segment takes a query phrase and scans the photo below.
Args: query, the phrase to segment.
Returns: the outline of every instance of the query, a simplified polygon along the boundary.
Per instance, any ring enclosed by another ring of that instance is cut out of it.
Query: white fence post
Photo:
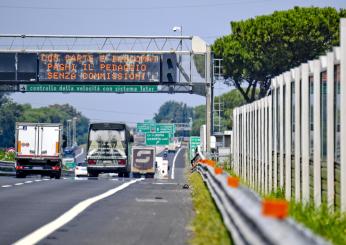
[[[272,144],[273,136],[272,119],[273,121],[272,101],[273,95],[272,95],[268,98],[269,102],[269,153],[268,151],[269,157],[269,170],[268,179],[269,177],[268,186],[268,191],[269,193],[273,191],[273,180],[272,182],[273,174],[273,166],[272,159],[273,149]]]
[[[260,170],[261,176],[260,183],[262,194],[264,191],[264,173],[265,159],[264,155],[265,137],[264,139],[265,133],[265,127],[264,110],[264,99],[261,99],[260,102],[260,106],[261,122],[260,120],[261,126],[261,172]]]
[[[280,117],[279,122],[279,126],[280,130],[279,134],[280,144],[280,161],[279,165],[280,169],[280,181],[279,181],[281,190],[284,186],[284,165],[283,167],[284,161],[284,98],[284,84],[283,75],[281,75],[278,77],[278,81],[280,89],[279,112],[280,112],[279,117]]]
[[[274,138],[273,147],[273,159],[274,157],[273,165],[274,179],[273,188],[275,192],[277,189],[278,178],[277,171],[277,163],[278,165],[277,158],[277,152],[278,154],[277,147],[278,142],[277,140],[277,136],[278,132],[277,127],[277,96],[277,78],[275,78],[272,80],[273,90],[273,97],[274,101],[272,105],[273,107],[273,117],[274,117],[272,121],[273,123],[273,140]]]
[[[285,195],[286,199],[290,200],[291,198],[291,81],[292,79],[291,72],[286,72],[284,75],[285,85],[286,83],[285,112],[285,149],[286,147],[285,155],[286,159],[285,164]]]
[[[254,135],[253,118],[253,104],[251,104],[249,105],[250,109],[250,136],[251,140],[250,145],[250,156],[251,154],[250,161],[250,186],[253,187],[254,185],[253,176],[254,170],[253,172],[254,162],[254,145],[256,142],[254,140]]]
[[[309,132],[310,134],[309,125],[309,68],[307,62],[302,65],[302,73],[301,96],[302,99],[301,104],[301,144],[302,166],[302,201],[306,204],[309,200]]]
[[[313,95],[314,99],[313,122],[313,136],[314,140],[313,147],[313,182],[314,203],[318,208],[321,204],[321,64],[320,60],[314,60],[313,65],[314,66],[313,71],[313,85],[314,91]]]
[[[329,52],[327,55],[327,194],[328,206],[330,209],[334,209],[334,150],[335,146],[334,141],[335,137],[334,136],[334,115],[335,117],[334,110],[334,100],[335,96],[334,91],[334,58],[335,60],[334,52]]]
[[[244,105],[241,112],[242,116],[241,115],[242,121],[242,135],[243,149],[242,153],[243,159],[241,166],[241,171],[243,179],[246,179],[245,171],[246,169],[246,135],[246,105]]]
[[[249,121],[250,116],[249,109],[249,105],[246,105],[246,181],[249,182],[250,177],[249,173],[251,172],[249,170],[250,166],[250,123],[249,125],[250,119]]]
[[[340,26],[340,45],[341,49],[340,60],[340,164],[341,188],[341,211],[346,211],[346,109],[345,111],[346,103],[346,19],[341,19]]]
[[[232,141],[233,145],[233,159],[232,168],[235,172],[237,160],[237,151],[239,148],[238,144],[237,143],[237,125],[238,127],[237,118],[237,108],[234,108],[233,113],[233,124],[232,131],[233,137]]]
[[[300,176],[301,166],[301,95],[301,67],[296,67],[298,68],[295,68],[295,118],[295,200],[300,202],[301,198],[301,180]]]
[[[260,139],[259,134],[259,120],[258,105],[258,101],[257,101],[253,103],[255,103],[255,126],[256,142],[257,142],[255,154],[255,187],[257,191],[258,189],[259,175],[258,171],[259,173],[259,143],[258,143]]]
[[[268,127],[269,123],[268,112],[268,97],[264,99],[264,139],[264,179],[264,193],[268,193],[268,142]]]

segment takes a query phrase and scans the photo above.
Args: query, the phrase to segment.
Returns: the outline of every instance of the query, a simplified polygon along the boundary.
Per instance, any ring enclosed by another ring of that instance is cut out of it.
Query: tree
[[[206,115],[205,106],[206,105],[198,105],[200,106],[196,106],[193,110],[193,122],[191,134],[193,136],[199,136],[200,134],[200,129],[201,125],[205,124]]]
[[[27,104],[28,105],[24,105],[26,108],[21,116],[19,120],[27,122],[48,123],[62,123],[67,129],[67,120],[71,119],[75,116],[77,118],[76,125],[76,130],[77,140],[78,144],[86,143],[89,123],[89,119],[85,117],[73,107],[67,104],[59,105],[57,104],[46,107],[36,108],[31,108],[31,106]]]
[[[221,120],[223,128],[221,129],[225,130],[229,130],[232,129],[231,124],[232,126],[233,116],[233,109],[244,104],[245,102],[244,98],[238,90],[235,89],[231,91],[221,95],[215,97],[215,101],[221,101],[222,104],[223,102],[223,111],[221,115]],[[193,123],[191,135],[199,135],[200,133],[200,129],[201,125],[205,124],[205,105],[201,105],[196,107],[193,109]],[[215,121],[219,118],[215,115]]]
[[[14,102],[10,99],[6,97],[4,97],[0,106],[0,147],[13,147],[15,139],[15,123],[18,122],[50,123],[62,123],[65,127],[68,119],[72,119],[73,117],[77,117],[76,134],[77,132],[77,142],[80,144],[86,143],[89,123],[89,119],[85,117],[73,107],[67,104],[63,105],[53,105],[46,107],[36,108],[32,108],[30,104],[25,104],[21,105]]]
[[[173,101],[167,101],[159,108],[159,112],[154,116],[154,120],[159,123],[187,123],[189,122],[189,118],[192,117],[192,108],[187,106],[185,103],[180,103]]]
[[[23,110],[22,106],[15,103],[11,100],[6,98],[0,107],[0,147],[14,147],[15,125],[18,117],[22,114]]]
[[[339,24],[340,18],[346,16],[346,11],[342,9],[339,11],[331,7],[323,8],[312,7],[308,8],[296,7],[294,9],[283,11],[277,11],[270,15],[264,16],[260,16],[242,21],[235,22],[231,22],[232,34],[220,38],[215,41],[212,48],[215,56],[223,59],[223,71],[228,83],[236,87],[247,102],[251,102],[257,98],[264,97],[270,86],[272,78],[280,74],[309,60],[314,59],[323,54],[334,46],[339,45]],[[259,91],[257,95],[255,91]]]

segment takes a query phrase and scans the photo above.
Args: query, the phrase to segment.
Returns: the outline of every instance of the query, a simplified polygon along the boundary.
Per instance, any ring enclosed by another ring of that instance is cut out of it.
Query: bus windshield
[[[105,130],[91,129],[89,133],[89,145],[88,156],[92,156],[106,158],[122,157],[126,157],[126,143],[125,130]]]

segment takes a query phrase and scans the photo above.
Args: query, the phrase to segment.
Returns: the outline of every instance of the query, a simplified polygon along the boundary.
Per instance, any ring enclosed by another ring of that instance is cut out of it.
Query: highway
[[[65,177],[59,180],[38,177],[34,176],[23,179],[17,179],[13,177],[5,176],[0,177],[0,236],[0,244],[29,244],[37,240],[39,244],[185,244],[188,238],[188,232],[187,227],[192,214],[192,207],[189,190],[182,188],[186,181],[184,177],[185,155],[186,150],[183,148],[175,155],[171,152],[168,157],[174,179],[165,180],[151,179],[137,179],[102,176],[98,178],[83,178]]]

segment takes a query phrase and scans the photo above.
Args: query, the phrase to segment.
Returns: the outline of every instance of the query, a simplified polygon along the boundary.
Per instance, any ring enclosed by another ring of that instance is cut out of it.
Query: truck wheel
[[[138,173],[133,173],[133,178],[140,178],[142,176]]]
[[[16,173],[16,178],[25,178],[26,176],[24,174],[20,173]]]
[[[90,177],[98,177],[98,173],[93,172],[89,172],[88,175]]]
[[[55,179],[60,179],[61,177],[61,173],[59,173],[55,175]]]
[[[145,177],[148,178],[154,178],[154,174],[150,173],[151,174],[146,174]]]
[[[130,174],[129,172],[125,172],[124,174],[123,172],[123,176],[126,178],[129,178]]]
[[[124,177],[124,173],[120,172],[119,174],[118,172],[118,177]]]

